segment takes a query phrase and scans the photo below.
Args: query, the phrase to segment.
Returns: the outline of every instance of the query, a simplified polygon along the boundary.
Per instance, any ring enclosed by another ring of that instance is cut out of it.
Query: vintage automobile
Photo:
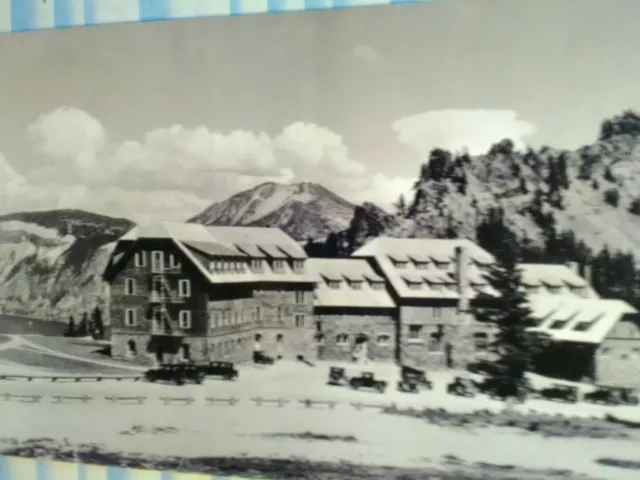
[[[329,373],[328,384],[338,386],[345,386],[350,382],[346,374],[346,370],[344,368],[336,367],[330,367]]]
[[[508,398],[513,398],[522,403],[526,398],[528,394],[535,394],[535,390],[529,381],[519,388],[510,382],[507,382],[498,378],[486,378],[480,382],[472,381],[475,387],[480,393],[487,394],[490,398],[504,400]]]
[[[402,392],[413,393],[417,393],[421,388],[425,388],[429,390],[433,390],[433,383],[427,378],[426,373],[422,370],[407,366],[401,366],[401,378],[398,384],[398,390]]]
[[[165,364],[158,367],[147,370],[144,375],[145,380],[152,382],[161,381],[174,383],[177,385],[183,385],[188,382],[200,384],[204,381],[205,375],[199,368],[193,365],[185,364]]]
[[[274,364],[274,360],[273,358],[266,355],[262,352],[258,351],[254,351],[253,354],[253,362],[257,364],[270,365]]]
[[[198,365],[198,368],[207,376],[214,376],[221,377],[227,380],[233,380],[238,378],[239,374],[238,370],[234,368],[234,364],[230,362],[212,361],[206,364]]]
[[[476,393],[475,390],[475,386],[472,380],[465,378],[459,377],[455,377],[454,381],[447,385],[447,393],[454,395],[468,397],[474,397]]]
[[[383,394],[387,387],[387,382],[383,380],[377,380],[372,372],[363,372],[360,376],[356,377],[349,378],[349,385],[352,389],[356,390],[363,389],[372,389],[377,391]]]
[[[583,400],[590,403],[597,403],[609,405],[638,405],[640,402],[638,397],[632,388],[605,386],[600,385],[593,390],[584,395]]]
[[[560,384],[558,383],[542,389],[538,393],[541,398],[549,400],[559,400],[571,403],[577,403],[579,395],[578,388],[574,386],[565,384]]]

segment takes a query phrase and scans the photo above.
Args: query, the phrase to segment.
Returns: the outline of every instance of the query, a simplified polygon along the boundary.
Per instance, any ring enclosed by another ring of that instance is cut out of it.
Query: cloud
[[[382,59],[383,57],[379,51],[373,47],[369,45],[359,45],[354,47],[351,53],[355,58],[363,61],[369,63],[373,63]]]
[[[36,169],[26,174],[32,183],[59,189],[64,192],[56,197],[56,204],[124,216],[145,215],[182,219],[190,217],[209,204],[262,183],[271,181],[281,183],[308,181],[319,183],[354,202],[372,201],[388,207],[401,193],[410,191],[412,181],[371,170],[363,163],[353,158],[341,136],[327,128],[310,123],[298,122],[289,125],[276,135],[240,130],[224,133],[213,131],[204,126],[190,128],[183,125],[175,125],[153,129],[138,139],[117,142],[110,140],[100,121],[83,111],[75,109],[58,109],[39,117],[28,130],[41,157]]]
[[[56,160],[64,160],[72,157],[76,164],[82,168],[87,169],[97,168],[98,162],[97,157],[105,147],[107,142],[106,134],[101,123],[82,110],[71,108],[59,108],[49,113],[38,117],[34,123],[29,126],[28,132],[38,151]]]
[[[513,140],[516,148],[522,148],[526,145],[525,138],[533,134],[536,129],[533,124],[517,118],[517,114],[510,110],[499,110],[479,109],[475,110],[452,109],[431,111],[398,119],[392,125],[392,129],[396,132],[397,140],[423,158],[434,148],[442,148],[454,151],[459,151],[466,149],[472,154],[479,154],[486,153],[492,145],[501,140],[507,138]]]

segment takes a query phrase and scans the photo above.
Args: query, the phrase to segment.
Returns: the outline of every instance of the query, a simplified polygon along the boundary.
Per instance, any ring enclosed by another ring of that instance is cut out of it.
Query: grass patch
[[[357,443],[358,441],[356,437],[351,435],[337,435],[321,434],[308,431],[307,432],[297,433],[276,433],[264,434],[260,436],[275,438],[286,438],[304,440],[317,441],[338,442]]]
[[[6,455],[26,457],[48,457],[59,461],[76,462],[132,468],[179,471],[187,473],[197,473],[215,476],[239,476],[252,479],[315,480],[430,480],[436,479],[443,480],[589,480],[584,476],[567,471],[522,469],[517,467],[509,468],[487,464],[464,464],[461,460],[458,465],[450,465],[445,469],[439,467],[402,468],[364,465],[347,462],[315,462],[297,458],[280,459],[251,457],[247,455],[235,457],[203,457],[189,458],[169,456],[155,456],[109,451],[93,444],[72,445],[66,442],[43,439],[31,439],[18,445],[7,443],[2,454]]]
[[[396,407],[383,408],[383,413],[410,417],[420,419],[432,424],[445,427],[472,428],[483,428],[492,427],[513,428],[548,437],[628,439],[632,436],[624,430],[628,428],[623,421],[615,423],[608,419],[554,416],[531,413],[496,413],[486,410],[481,410],[469,413],[455,413],[442,409],[400,409]]]

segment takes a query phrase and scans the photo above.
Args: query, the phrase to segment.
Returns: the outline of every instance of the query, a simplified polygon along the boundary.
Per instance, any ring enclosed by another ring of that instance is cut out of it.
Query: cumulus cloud
[[[28,128],[28,132],[38,151],[56,160],[65,160],[71,157],[79,167],[86,169],[96,168],[98,161],[97,157],[105,147],[107,142],[106,134],[101,123],[82,110],[71,108],[59,108],[49,113],[41,116]]]
[[[353,158],[341,136],[327,128],[309,123],[299,122],[289,125],[276,135],[240,130],[224,133],[213,131],[203,125],[194,128],[178,125],[153,129],[139,139],[116,142],[109,139],[100,121],[83,111],[75,109],[57,109],[38,118],[28,130],[41,156],[39,167],[28,176],[34,183],[59,186],[63,192],[57,199],[58,205],[88,209],[131,217],[138,215],[160,216],[184,219],[196,213],[210,203],[265,182],[284,183],[306,181],[317,182],[354,202],[371,201],[387,206],[411,187],[411,181],[371,170],[363,163]]]
[[[492,145],[501,140],[507,138],[512,139],[517,149],[526,146],[525,138],[536,132],[535,126],[528,122],[518,119],[517,114],[510,110],[499,110],[479,109],[473,110],[451,109],[431,111],[398,119],[392,125],[398,141],[422,157],[435,148],[442,148],[454,151],[468,150],[472,154],[479,154],[486,153]]]

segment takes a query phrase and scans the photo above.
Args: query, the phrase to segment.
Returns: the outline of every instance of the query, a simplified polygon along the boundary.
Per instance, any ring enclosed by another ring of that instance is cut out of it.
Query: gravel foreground
[[[500,465],[485,463],[468,463],[454,456],[450,456],[434,461],[432,468],[403,468],[359,465],[346,462],[335,463],[310,461],[301,459],[270,459],[247,457],[201,457],[195,458],[173,457],[153,457],[110,452],[93,445],[81,445],[77,447],[62,444],[51,439],[34,439],[11,448],[4,448],[2,454],[29,458],[42,457],[49,458],[53,460],[156,470],[172,470],[189,473],[202,473],[212,475],[225,475],[256,479],[292,480],[473,480],[596,480],[595,478],[576,474],[567,470],[536,470],[520,468],[513,465]]]

